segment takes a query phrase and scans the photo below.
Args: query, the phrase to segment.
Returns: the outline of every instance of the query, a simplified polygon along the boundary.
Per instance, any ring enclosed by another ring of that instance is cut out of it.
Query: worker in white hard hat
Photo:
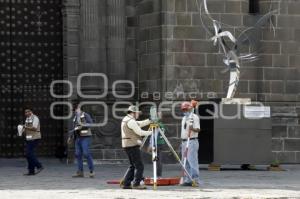
[[[150,124],[151,120],[148,119],[143,121],[137,121],[140,115],[141,111],[139,111],[138,107],[134,106],[130,106],[127,110],[127,115],[123,118],[121,126],[122,138],[122,146],[126,153],[129,159],[130,165],[127,173],[124,179],[124,183],[123,188],[126,189],[146,189],[146,187],[141,184],[143,177],[144,167],[141,156],[140,146],[142,143],[142,137],[151,135],[153,131],[147,131],[140,129]],[[131,186],[132,181],[133,185]]]

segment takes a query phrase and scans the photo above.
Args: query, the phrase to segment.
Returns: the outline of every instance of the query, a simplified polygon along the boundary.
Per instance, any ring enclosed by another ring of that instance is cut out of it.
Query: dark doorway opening
[[[50,115],[50,106],[52,102],[59,100],[54,98],[50,95],[50,85],[53,80],[59,80],[63,78],[62,21],[61,11],[62,5],[62,0],[33,1],[23,0],[6,0],[0,2],[0,64],[1,69],[0,80],[1,85],[0,98],[0,157],[19,157],[23,156],[24,146],[24,140],[17,136],[17,125],[24,123],[24,107],[27,105],[33,107],[34,112],[39,116],[41,123],[42,140],[38,151],[39,155],[48,156],[54,155],[56,148],[63,143],[63,125],[62,121],[52,119]],[[64,91],[60,85],[54,89],[56,94],[60,94]]]
[[[208,103],[203,103],[200,105],[198,110],[199,112],[200,121],[201,131],[199,134],[199,150],[198,155],[200,165],[201,164],[209,164],[213,162],[214,152],[214,121],[213,114],[215,111],[215,107],[212,103],[218,104],[220,101],[220,99],[213,99],[206,102]]]
[[[260,10],[259,4],[259,0],[249,0],[249,13],[252,14],[258,14]]]

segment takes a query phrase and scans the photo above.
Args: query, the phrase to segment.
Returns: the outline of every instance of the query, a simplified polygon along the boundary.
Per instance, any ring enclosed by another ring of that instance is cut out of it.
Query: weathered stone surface
[[[187,1],[188,0],[175,0],[175,12],[185,12],[187,8],[186,9]]]
[[[278,16],[277,26],[280,27],[284,27],[288,28],[292,26],[296,28],[300,28],[300,16],[294,15],[289,15],[291,16],[285,15],[282,15]]]
[[[184,26],[177,26],[179,27],[174,27],[174,38],[181,39],[204,39],[206,37],[206,33],[204,29],[202,28],[196,27]]]
[[[262,37],[263,40],[272,41],[285,41],[294,40],[296,35],[293,29],[285,28],[277,28],[276,27],[275,32],[268,28],[265,29],[263,29],[262,34],[263,32]]]
[[[211,13],[224,13],[225,11],[225,1],[207,1],[207,5],[210,12]]]
[[[292,55],[289,57],[289,62],[291,67],[295,67],[299,68],[300,66],[300,56]],[[300,32],[299,33],[300,35]]]
[[[296,163],[299,163],[300,161],[300,152],[296,152]]]
[[[273,58],[272,66],[275,67],[289,67],[289,57],[285,55],[273,55],[272,60]]]
[[[254,68],[250,67],[252,68],[243,68],[241,71],[241,79],[246,80],[256,80],[263,79],[263,69],[261,68]]]
[[[157,26],[161,25],[161,14],[159,13],[149,13],[151,14],[141,15],[139,19],[139,23],[140,27],[144,28],[147,27]]]
[[[287,131],[287,127],[285,126],[273,126],[272,129],[272,137],[275,138],[286,138],[288,136]]]
[[[221,22],[227,24],[228,24],[235,26],[241,26],[242,24],[242,15],[238,14],[221,14]]]
[[[189,66],[204,66],[205,64],[205,56],[203,54],[189,53],[180,53],[175,56],[175,63],[176,65]],[[188,77],[191,73],[187,73]],[[187,67],[186,69],[188,69]]]
[[[225,13],[241,13],[241,1],[225,1]]]
[[[278,138],[274,139],[273,137],[272,142],[272,151],[283,151],[284,150],[283,145],[283,139],[276,139]]]
[[[237,92],[242,93],[248,93],[249,91],[249,81],[240,81],[239,84],[237,91]],[[225,88],[223,89],[226,90],[226,86],[227,87],[229,86],[224,84]]]
[[[275,155],[277,155],[277,160],[280,161],[278,162],[282,164],[287,163],[296,163],[296,153],[294,152],[279,152]]]
[[[284,86],[284,82],[282,81],[272,81],[270,82],[271,86],[271,91],[269,92],[274,93],[284,93],[285,89]]]
[[[296,94],[300,93],[300,81],[286,81],[286,83],[285,92],[291,94]]]
[[[282,42],[281,45],[281,53],[284,54],[299,54],[300,52],[300,47],[298,42],[293,41],[290,41],[286,42]]]
[[[191,25],[192,18],[190,13],[177,13],[176,16],[176,24],[179,25]]]
[[[174,12],[175,10],[175,0],[164,0],[166,1],[162,1],[162,11],[165,12]]]
[[[296,113],[296,111],[295,107],[291,106],[275,106],[271,108],[273,114],[274,113]],[[291,116],[295,116],[294,114]]]
[[[184,40],[164,40],[163,43],[163,48],[162,50],[169,52],[184,52]],[[170,64],[172,64],[171,62]]]
[[[287,151],[298,151],[299,153],[300,149],[300,139],[285,139],[284,142],[284,149]]]
[[[185,40],[185,51],[188,52],[208,53],[217,53],[218,51],[218,47],[214,46],[211,41],[203,40],[196,40],[198,41],[192,40]]]
[[[278,125],[297,125],[298,123],[298,118],[280,117],[272,117],[272,123]]]
[[[288,137],[291,138],[300,138],[300,126],[288,126],[287,130],[288,132]]]

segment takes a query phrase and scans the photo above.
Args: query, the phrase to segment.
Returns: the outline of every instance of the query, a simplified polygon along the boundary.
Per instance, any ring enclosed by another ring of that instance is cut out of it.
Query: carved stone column
[[[64,56],[64,78],[69,80],[75,83],[75,80],[78,73],[79,57],[79,50],[80,40],[79,36],[80,24],[80,4],[79,0],[64,0],[63,4],[64,8],[62,9],[63,19],[63,30],[64,36],[63,34]]]
[[[92,0],[81,0],[80,15],[80,60],[79,73],[107,73],[106,54],[106,40],[105,42],[106,34],[106,14],[106,4],[105,6],[106,1]],[[82,90],[89,93],[93,93],[100,89],[103,89],[103,82],[100,78],[94,77],[85,77],[82,82]]]
[[[126,67],[125,64],[125,53],[126,27],[125,4],[125,0],[108,0],[107,3],[107,57],[108,73],[111,82],[125,78]]]

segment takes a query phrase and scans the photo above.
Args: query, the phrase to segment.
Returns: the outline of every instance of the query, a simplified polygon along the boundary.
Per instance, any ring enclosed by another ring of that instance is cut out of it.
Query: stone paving
[[[199,188],[191,188],[176,186],[160,187],[155,191],[150,187],[146,190],[141,191],[137,190],[121,190],[118,185],[107,185],[106,181],[112,179],[118,179],[122,176],[126,169],[126,165],[100,164],[96,165],[96,177],[93,179],[88,178],[80,179],[73,179],[71,176],[75,170],[75,165],[68,165],[53,159],[42,160],[46,169],[37,176],[25,177],[24,175],[26,162],[23,159],[11,160],[0,159],[0,199],[12,199],[16,198],[29,199],[66,199],[70,198],[75,199],[89,199],[94,198],[103,199],[110,198],[114,199],[163,198],[181,198],[188,199],[211,198],[300,198],[300,165],[286,165],[282,166],[288,171],[282,172],[270,172],[265,170],[265,167],[259,166],[256,171],[242,171],[237,169],[237,167],[229,167],[220,172],[213,172],[205,170],[205,165],[201,165],[201,177],[203,181],[203,185]],[[164,176],[177,176],[181,173],[179,165],[164,165]],[[151,176],[151,165],[146,165],[145,172],[145,176]]]

